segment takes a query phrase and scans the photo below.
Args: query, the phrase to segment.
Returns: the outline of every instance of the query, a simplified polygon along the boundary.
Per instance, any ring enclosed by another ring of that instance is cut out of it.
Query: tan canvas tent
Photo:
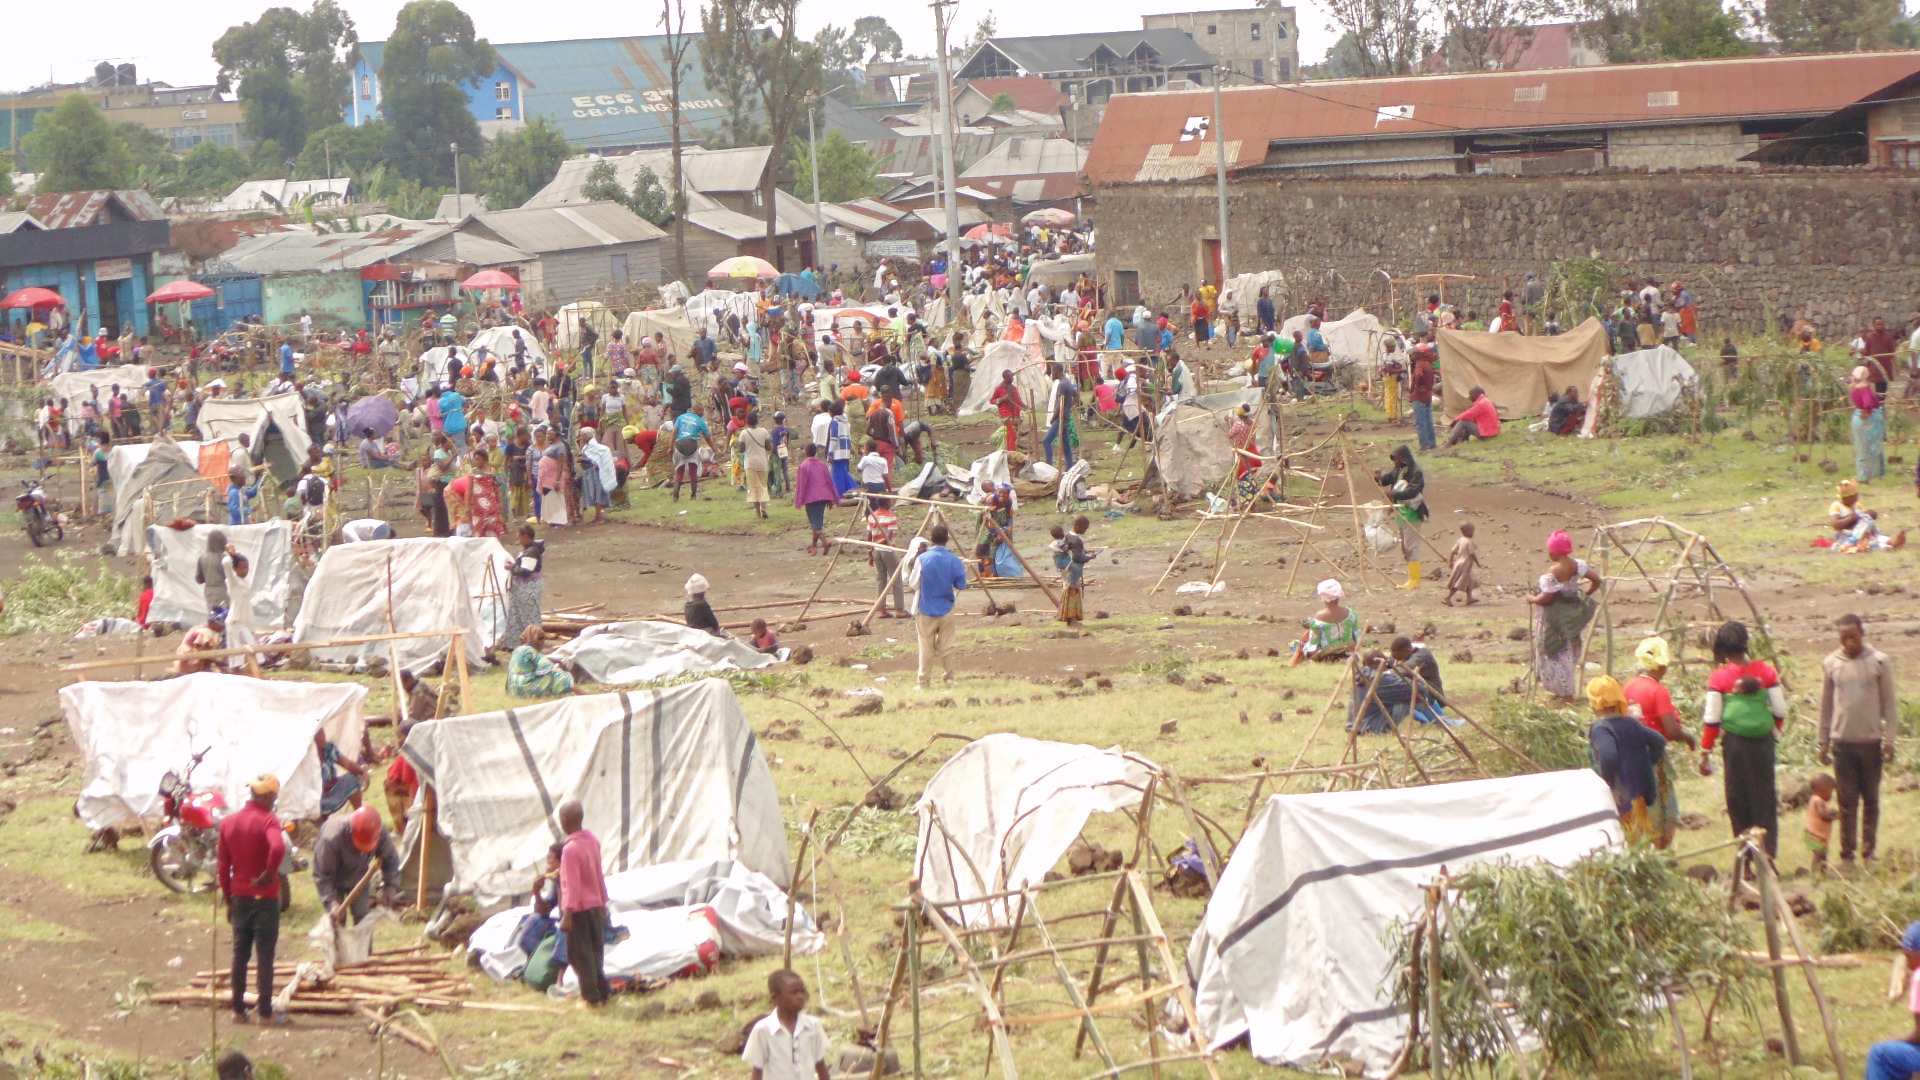
[[[623,327],[624,334],[630,345],[644,335],[663,334],[668,347],[681,361],[689,361],[697,334],[685,312],[679,309],[654,309],[629,312]]]
[[[1502,418],[1532,417],[1542,413],[1549,395],[1571,385],[1585,389],[1608,354],[1606,332],[1598,319],[1591,317],[1567,333],[1553,337],[1472,331],[1442,330],[1437,333],[1443,389],[1443,407],[1450,416],[1468,407],[1467,390],[1478,385],[1492,398]]]

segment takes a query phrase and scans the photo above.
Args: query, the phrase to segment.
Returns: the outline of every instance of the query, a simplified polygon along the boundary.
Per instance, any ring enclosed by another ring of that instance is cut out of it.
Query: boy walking
[[[1467,605],[1474,604],[1473,592],[1477,586],[1476,570],[1479,564],[1476,544],[1474,540],[1475,526],[1471,523],[1463,523],[1460,527],[1460,536],[1449,554],[1448,560],[1450,573],[1447,592],[1442,601],[1443,605],[1452,606],[1455,592],[1464,592]]]
[[[820,1021],[804,1012],[808,999],[808,991],[802,978],[792,970],[782,969],[769,975],[768,988],[774,1010],[755,1024],[748,1037],[742,1056],[751,1069],[751,1080],[831,1080],[824,1060],[828,1045],[825,1030]]]

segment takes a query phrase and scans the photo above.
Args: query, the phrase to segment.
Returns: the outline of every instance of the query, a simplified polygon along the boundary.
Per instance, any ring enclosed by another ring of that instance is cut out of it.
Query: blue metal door
[[[204,337],[218,335],[244,319],[263,316],[263,293],[261,279],[253,276],[223,279],[203,279],[203,283],[215,289],[215,296],[193,302],[191,309],[192,318],[199,334]]]

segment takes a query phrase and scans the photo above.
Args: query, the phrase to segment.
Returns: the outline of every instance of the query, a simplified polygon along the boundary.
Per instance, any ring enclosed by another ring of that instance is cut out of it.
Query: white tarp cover
[[[1332,360],[1352,360],[1376,364],[1384,353],[1385,329],[1379,319],[1364,309],[1356,309],[1338,321],[1323,320],[1320,329],[1327,342]],[[1302,314],[1286,319],[1280,329],[1280,337],[1290,340],[1296,330],[1304,336],[1309,328],[1310,315]],[[1250,312],[1253,305],[1247,304],[1242,309]]]
[[[148,379],[149,366],[144,364],[129,364],[82,371],[67,371],[54,376],[49,383],[49,390],[56,400],[66,398],[69,403],[68,416],[79,417],[81,410],[81,403],[89,397],[91,388],[96,387],[101,391],[100,402],[104,404],[112,386],[117,385],[128,395],[129,401],[145,401],[144,395],[135,393]]]
[[[596,683],[625,684],[655,680],[695,672],[762,669],[777,662],[774,656],[761,653],[742,641],[717,637],[705,631],[673,623],[654,621],[634,621],[591,626],[547,655],[556,662],[577,670]]]
[[[785,830],[773,777],[730,685],[710,679],[675,687],[565,698],[517,709],[422,722],[412,730],[402,750],[438,795],[438,826],[452,855],[453,877],[446,890],[500,898],[524,893],[558,833],[555,809],[566,798],[578,799],[585,810],[584,823],[599,839],[608,874],[670,861],[732,859],[784,886],[790,879]]]
[[[581,300],[563,306],[556,314],[555,347],[567,350],[578,350],[582,326],[591,326],[599,336],[601,343],[610,340],[612,331],[619,328],[619,323],[612,310],[601,301]]]
[[[624,322],[623,335],[630,348],[637,349],[637,342],[642,335],[664,335],[667,349],[679,360],[690,364],[696,332],[683,310],[677,309],[631,311]],[[600,355],[604,354],[611,335],[603,335],[599,348]],[[665,366],[665,357],[661,357],[661,365]]]
[[[754,293],[715,289],[707,289],[686,299],[684,309],[688,322],[694,329],[705,328],[710,336],[719,339],[723,322],[729,314],[736,316],[744,326],[757,316],[757,299]]]
[[[202,520],[208,517],[208,496],[213,487],[197,470],[199,444],[193,444],[190,454],[169,438],[157,436],[128,472],[125,482],[116,485],[113,526],[110,542],[115,555],[137,555],[145,545],[149,514],[145,495],[150,487],[154,492],[151,518],[162,523],[182,518]],[[214,495],[215,513],[224,518],[224,500]]]
[[[516,326],[496,326],[484,328],[476,332],[467,344],[468,351],[476,351],[484,347],[488,354],[498,358],[498,366],[503,369],[512,363],[516,351],[514,335],[517,331],[525,346],[527,363],[544,371],[547,357],[536,333],[532,329]]]
[[[990,399],[993,392],[1001,383],[1002,373],[1008,370],[1015,371],[1014,384],[1020,394],[1026,411],[1044,407],[1051,390],[1044,363],[1032,357],[1023,343],[1000,340],[987,344],[980,360],[974,365],[967,397],[955,412],[962,417],[996,412]]]
[[[441,538],[419,537],[330,546],[314,568],[293,628],[295,642],[316,642],[389,633],[463,630],[469,663],[483,663],[483,654],[502,626],[509,556],[496,538]],[[446,638],[412,638],[392,643],[402,667],[418,667],[445,655]],[[390,657],[388,642],[314,650],[316,659],[346,661]],[[388,622],[389,598],[392,605],[392,627]]]
[[[781,954],[784,949],[787,894],[765,876],[729,860],[689,860],[658,864],[607,876],[608,907],[614,924],[628,926],[636,940],[654,936],[635,929],[633,916],[654,911],[687,914],[697,906],[710,910],[717,921],[717,942],[721,956],[749,957]],[[521,920],[533,911],[530,904],[496,914],[474,931],[467,944],[482,970],[499,982],[516,978],[528,959],[515,943]],[[635,956],[617,946],[608,950],[609,976],[659,977],[685,967],[684,944],[674,941],[668,948],[649,947]],[[794,904],[793,952],[807,956],[821,950],[825,939],[801,904]],[[671,933],[678,927],[654,923],[649,927]],[[622,953],[620,969],[612,967],[616,952]]]
[[[84,681],[61,688],[58,699],[87,771],[75,812],[90,829],[124,827],[160,817],[159,781],[169,769],[183,776],[195,752],[210,750],[191,777],[194,788],[219,791],[233,810],[245,803],[248,784],[262,773],[274,773],[283,783],[277,811],[285,820],[317,816],[320,802],[320,772],[313,742],[314,731],[324,728],[332,741],[344,747],[359,747],[364,733],[363,706],[367,688],[352,683],[313,683],[259,679],[215,673],[196,673],[159,681]]]
[[[140,463],[146,459],[152,444],[147,442],[133,443],[115,443],[108,451],[109,481],[113,487],[116,506],[124,504],[127,483]],[[197,468],[201,443],[189,440],[175,440],[173,444],[181,451],[186,460]]]
[[[1386,933],[1392,922],[1416,914],[1425,887],[1444,867],[1454,873],[1496,861],[1569,863],[1623,838],[1608,785],[1589,769],[1387,790],[1272,796],[1236,846],[1189,947],[1187,964],[1204,1037],[1217,1048],[1248,1034],[1253,1055],[1265,1062],[1310,1068],[1328,1055],[1357,1059],[1372,1077],[1383,1075],[1402,1046],[1406,1024],[1389,1003],[1393,979]]]
[[[1152,447],[1155,462],[1168,488],[1183,496],[1193,497],[1216,488],[1234,467],[1236,456],[1227,435],[1226,418],[1195,404],[1178,403],[1162,411],[1156,422]]]
[[[213,398],[203,403],[194,423],[205,441],[233,439],[244,433],[248,435],[256,463],[262,462],[261,447],[270,423],[277,427],[294,463],[306,462],[311,442],[307,431],[305,412],[298,394],[290,392],[263,398],[247,399]]]
[[[960,900],[1040,883],[1065,854],[1094,812],[1112,812],[1137,805],[1157,765],[1121,750],[1033,739],[1006,732],[982,737],[961,749],[931,777],[917,806],[919,834],[914,866],[925,896],[932,901]],[[967,904],[944,910],[964,926],[1005,925],[1014,919],[1014,906],[1004,900]]]
[[[249,561],[248,581],[252,589],[252,623],[257,632],[283,627],[291,591],[291,541],[293,525],[277,518],[263,523],[235,526],[201,524],[184,531],[161,525],[150,526],[146,533],[155,593],[148,621],[194,625],[205,621],[209,614],[202,586],[194,581],[198,557],[206,551],[206,536],[217,530]]]
[[[1697,371],[1677,352],[1664,344],[1655,347],[1617,355],[1613,359],[1614,371],[1621,383],[1624,417],[1631,419],[1640,419],[1663,415],[1679,405],[1684,388],[1697,384]]]
[[[1239,316],[1247,327],[1257,327],[1257,309],[1259,289],[1264,286],[1269,288],[1269,299],[1273,301],[1277,309],[1286,303],[1287,283],[1283,272],[1274,270],[1237,275],[1226,282],[1222,290],[1222,297],[1230,290],[1238,308]]]

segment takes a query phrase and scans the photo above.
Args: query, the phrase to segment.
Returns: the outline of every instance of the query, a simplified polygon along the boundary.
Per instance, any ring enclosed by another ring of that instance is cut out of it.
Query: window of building
[[[1283,83],[1292,81],[1291,59],[1281,58],[1278,62],[1278,81]]]
[[[500,106],[496,108],[496,114],[495,119],[504,121],[514,119],[512,107],[508,106]]]
[[[1264,81],[1265,75],[1263,61],[1259,59],[1253,59],[1253,76],[1256,81]]]
[[[1217,24],[1207,24],[1206,31],[1209,36],[1217,36],[1218,30]]]
[[[364,100],[369,100],[372,96],[372,88],[370,75],[365,74],[359,75],[359,83],[360,97]]]
[[[236,124],[209,124],[204,127],[203,132],[204,140],[220,146],[226,146],[230,147],[236,145],[237,137]]]
[[[1140,299],[1139,272],[1134,270],[1116,270],[1114,282],[1114,305],[1119,306],[1139,304]]]
[[[495,97],[497,101],[507,101],[511,100],[511,86],[509,82],[505,81],[496,81],[494,85]]]
[[[196,126],[171,127],[168,134],[171,148],[174,152],[179,153],[190,150],[201,141],[202,137],[201,127]]]
[[[1892,168],[1909,169],[1920,169],[1920,143],[1913,142],[1899,143],[1887,143],[1887,165]]]
[[[1253,40],[1258,41],[1261,37],[1261,27],[1258,22],[1250,23],[1251,36]]]

